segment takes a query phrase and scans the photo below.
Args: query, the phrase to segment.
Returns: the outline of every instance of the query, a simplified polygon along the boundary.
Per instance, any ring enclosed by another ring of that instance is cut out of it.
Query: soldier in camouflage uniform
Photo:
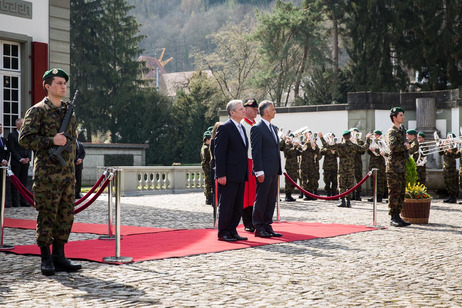
[[[405,140],[405,131],[402,125],[404,121],[404,110],[400,107],[393,107],[390,111],[390,118],[393,123],[386,136],[386,141],[390,150],[388,162],[386,169],[387,183],[388,187],[389,209],[389,213],[391,217],[391,226],[400,227],[411,225],[401,219],[400,213],[404,203],[405,190],[406,186],[406,164],[408,156],[408,152],[410,148],[410,144]]]
[[[324,156],[323,167],[323,177],[325,184],[325,189],[328,196],[333,196],[337,195],[338,189],[338,179],[337,181],[338,172],[337,151],[328,149],[324,146],[321,150],[321,155]],[[331,133],[329,140],[329,144],[333,144],[332,139],[336,136]]]
[[[445,186],[449,196],[447,199],[443,200],[443,202],[448,203],[457,203],[457,198],[459,191],[459,186],[458,179],[459,175],[458,170],[456,166],[456,159],[460,157],[459,152],[454,148],[450,148],[438,153],[443,156],[443,174]],[[447,135],[448,139],[451,138],[455,138],[455,134],[449,132]]]
[[[420,184],[426,185],[426,157],[422,154],[418,152],[412,156],[416,162],[417,166],[417,172],[419,180],[418,180]],[[425,140],[425,135],[423,132],[419,132],[417,136],[417,137],[419,144],[419,149],[421,146],[420,144],[424,142]],[[420,161],[422,162],[419,162],[419,155],[420,157]]]
[[[354,144],[350,139],[352,133],[348,130],[343,132],[343,139],[342,143],[335,144],[329,145],[322,137],[322,132],[319,136],[324,147],[330,150],[336,150],[339,158],[339,177],[338,175],[339,183],[340,193],[344,193],[351,188],[354,187],[355,175],[354,163],[356,153],[365,149],[369,144],[370,139],[370,135],[367,136],[367,143],[363,145]],[[337,207],[346,207],[351,208],[350,198],[351,194],[346,196],[348,202],[345,202],[345,197],[341,197],[341,202]]]
[[[285,136],[280,142],[280,150],[284,153],[285,161],[285,169],[287,174],[296,182],[298,178],[298,160],[297,162],[298,157],[301,153],[301,145],[293,143],[293,136]],[[290,182],[286,180],[285,183],[285,201],[292,202],[296,200],[291,196],[295,188]]]
[[[201,148],[201,165],[204,172],[205,177],[205,181],[204,194],[206,198],[205,202],[208,206],[212,204],[212,189],[213,183],[210,177],[210,164],[211,160],[210,149],[211,135],[211,131],[207,130],[203,135],[203,144]]]
[[[48,96],[27,110],[24,120],[24,124],[19,136],[19,144],[25,148],[34,151],[34,180],[33,187],[35,208],[38,212],[36,233],[37,243],[41,251],[41,272],[45,275],[52,275],[57,271],[63,271],[72,272],[81,269],[81,265],[72,263],[64,256],[64,246],[68,240],[74,218],[75,192],[75,182],[74,161],[76,150],[75,142],[76,122],[74,114],[72,116],[65,133],[59,133],[60,126],[70,103],[62,101],[66,94],[66,84],[69,78],[65,71],[56,68],[46,72],[43,76],[43,86]],[[64,146],[67,142],[72,142],[69,151],[63,151],[62,157],[66,163],[63,167],[58,160],[51,158],[48,151],[57,146]],[[53,244],[53,254],[50,255],[50,244]]]
[[[366,154],[367,149],[366,148],[362,148],[356,152],[354,161],[355,163],[354,167],[355,173],[355,179],[356,183],[359,183],[362,179],[363,178],[362,171],[363,166],[362,161],[362,155]],[[361,186],[359,186],[358,189],[353,192],[353,200],[361,201]],[[356,143],[359,145],[364,145],[364,141],[360,139],[353,138],[350,140],[354,143]],[[357,128],[352,128],[349,130],[353,133],[359,133],[359,129]]]
[[[369,148],[367,151],[370,157],[369,166],[369,170],[372,170],[374,168],[378,169],[376,174],[377,178],[377,202],[382,202],[385,191],[387,188],[386,179],[386,175],[385,171],[386,167],[385,156],[386,154],[378,148]],[[377,143],[379,140],[382,135],[382,131],[376,129],[373,132],[373,137]],[[373,197],[367,200],[373,203]]]
[[[319,162],[320,150],[317,144],[315,139],[310,132],[306,136],[307,140],[303,147],[301,157],[300,170],[302,182],[302,188],[309,192],[317,195],[318,182],[319,178]],[[306,195],[304,200],[315,200],[315,198]]]

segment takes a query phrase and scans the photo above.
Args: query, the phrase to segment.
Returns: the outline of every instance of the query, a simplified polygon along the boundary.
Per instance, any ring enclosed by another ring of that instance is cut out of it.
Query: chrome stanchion
[[[5,246],[3,242],[4,228],[4,214],[5,210],[6,190],[6,176],[7,168],[6,166],[2,166],[0,175],[2,179],[2,192],[1,196],[0,213],[0,243],[0,251],[5,250],[10,250],[14,249],[14,246],[6,245]]]
[[[374,168],[370,171],[372,171],[373,179],[373,222],[372,227],[377,228],[384,228],[379,226],[378,227],[377,220],[377,173],[378,169],[376,168]]]
[[[109,182],[110,180],[108,187],[107,185],[108,191],[108,234],[99,236],[99,239],[104,240],[114,240],[115,236],[113,232],[113,203],[112,205],[113,197],[113,183],[114,173],[111,171],[108,177]]]
[[[133,257],[126,257],[120,256],[120,211],[121,206],[120,202],[121,182],[121,175],[122,169],[115,169],[115,208],[116,214],[115,229],[116,233],[115,252],[116,255],[111,257],[104,257],[102,261],[109,263],[128,263],[133,261]]]

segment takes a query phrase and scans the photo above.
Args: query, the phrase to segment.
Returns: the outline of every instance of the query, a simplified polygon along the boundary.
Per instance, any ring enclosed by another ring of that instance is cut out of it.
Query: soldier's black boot
[[[64,250],[64,245],[61,245],[53,244],[52,259],[55,269],[57,272],[61,271],[70,272],[74,272],[79,270],[83,267],[79,264],[76,264],[71,262],[70,260],[65,257]]]
[[[316,199],[306,194],[304,200],[309,200],[309,201],[313,200],[317,200]]]
[[[336,206],[339,207],[346,207],[347,206],[345,200],[345,199],[343,196],[341,199],[341,203]]]
[[[403,227],[407,226],[407,223],[403,221],[399,215],[396,215],[391,217],[390,225],[396,227]]]
[[[303,192],[300,192],[300,194],[298,198],[300,199],[304,198],[304,196]]]
[[[292,202],[296,200],[292,197],[290,193],[286,193],[285,201],[290,202]]]
[[[213,198],[210,197],[206,198],[205,204],[207,205],[211,205],[212,203],[212,199]]]
[[[46,276],[50,276],[55,274],[55,269],[50,252],[50,248],[51,247],[48,246],[44,247],[40,247],[41,253],[41,273]]]
[[[456,196],[452,195],[454,196],[451,196],[451,199],[447,202],[450,203],[457,203],[457,199]]]
[[[445,203],[449,203],[450,199],[451,201],[452,196],[450,196],[444,200],[442,201]]]
[[[377,202],[382,202],[383,200],[382,196],[381,194],[377,194]],[[373,197],[368,199],[369,202],[373,202],[374,201]]]
[[[318,191],[316,190],[314,190],[313,194],[318,195]],[[318,200],[316,198],[313,199]]]
[[[360,192],[358,191],[355,192],[355,196],[354,200],[358,201],[362,201],[360,194]]]
[[[351,207],[350,199],[347,199],[346,207],[348,208],[352,208]]]

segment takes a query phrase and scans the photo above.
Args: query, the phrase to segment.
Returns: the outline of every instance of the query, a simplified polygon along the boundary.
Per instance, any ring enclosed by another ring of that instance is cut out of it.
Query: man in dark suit
[[[16,129],[9,133],[8,138],[8,147],[10,151],[11,155],[11,162],[10,160],[11,169],[14,174],[26,188],[28,175],[29,165],[31,158],[31,151],[26,149],[18,144],[18,139],[19,133],[24,123],[24,119],[18,118],[15,123],[16,123]],[[11,186],[12,207],[27,207],[29,206],[24,199],[19,193],[13,184]]]
[[[76,147],[75,168],[75,176],[76,180],[75,189],[75,199],[79,199],[82,197],[81,194],[81,183],[82,179],[83,161],[85,157],[85,150],[83,144],[76,139]],[[76,130],[76,138],[78,138],[78,133]]]
[[[0,137],[0,166],[5,167],[8,165],[8,162],[10,155],[8,148],[7,141],[4,137]],[[0,199],[3,193],[3,175],[4,174],[0,173]],[[0,125],[0,135],[2,134],[3,130],[3,128],[1,124]],[[6,169],[2,169],[5,171],[6,173]],[[1,209],[1,203],[0,205],[0,211]],[[7,204],[6,207],[8,207]]]
[[[252,155],[254,167],[253,168],[257,181],[257,187],[256,196],[253,213],[253,223],[255,227],[255,236],[265,238],[282,236],[282,234],[274,232],[271,226],[278,192],[278,176],[282,174],[278,135],[277,134],[277,128],[270,123],[276,113],[273,102],[266,100],[259,103],[259,112],[262,120],[251,128],[251,137]]]
[[[245,130],[239,122],[245,117],[245,111],[241,100],[232,100],[227,105],[227,109],[230,119],[218,127],[215,139],[215,156],[216,178],[219,184],[218,240],[233,242],[239,240],[247,240],[247,238],[239,236],[236,230],[242,214],[245,185],[248,176],[247,157],[248,143]]]

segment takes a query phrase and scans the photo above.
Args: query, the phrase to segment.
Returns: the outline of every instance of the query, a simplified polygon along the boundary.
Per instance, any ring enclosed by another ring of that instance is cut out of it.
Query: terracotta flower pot
[[[431,199],[405,199],[403,207],[401,211],[401,215],[402,219],[411,223],[412,224],[427,224],[429,220],[430,208],[431,203]]]

